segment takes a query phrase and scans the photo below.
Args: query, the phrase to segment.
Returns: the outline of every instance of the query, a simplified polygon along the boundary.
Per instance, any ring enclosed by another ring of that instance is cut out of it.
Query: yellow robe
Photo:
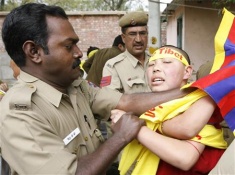
[[[134,140],[126,146],[123,152],[121,160],[119,166],[120,174],[125,175],[128,170],[132,164],[136,162],[135,167],[131,175],[155,175],[157,171],[158,166],[160,159],[159,157],[140,144],[137,140]],[[182,98],[170,101],[162,104],[154,108],[154,110],[149,110],[139,117],[146,120],[147,127],[154,131],[158,129],[161,131],[161,123],[174,117],[188,109],[194,102],[203,97],[207,95],[206,93],[198,89],[193,92]],[[211,125],[206,125],[200,132],[199,134],[202,138],[194,137],[192,140],[199,142],[205,145],[217,148],[223,149],[227,149],[227,144],[223,138],[223,134],[221,129],[217,129]]]

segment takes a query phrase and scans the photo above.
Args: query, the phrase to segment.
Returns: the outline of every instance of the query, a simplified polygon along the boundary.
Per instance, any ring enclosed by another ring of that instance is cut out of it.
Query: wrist
[[[143,136],[144,138],[144,132],[145,128],[148,128],[146,126],[142,126],[139,131],[137,135],[137,140],[139,140],[140,141]]]

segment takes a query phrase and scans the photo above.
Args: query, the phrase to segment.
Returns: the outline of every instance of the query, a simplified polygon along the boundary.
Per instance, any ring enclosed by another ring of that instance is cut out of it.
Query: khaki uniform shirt
[[[97,85],[98,86],[100,86],[100,81],[102,77],[102,74],[103,68],[106,62],[110,59],[114,57],[115,57],[121,53],[123,53],[118,49],[119,48],[114,46],[110,48],[106,48],[98,50],[91,58],[87,59],[83,66],[87,73],[87,75],[86,80],[90,81]]]
[[[12,174],[30,174],[34,175],[39,174],[75,174],[77,166],[77,160],[82,156],[92,152],[99,146],[101,142],[95,134],[97,127],[96,121],[92,113],[108,117],[111,109],[115,108],[121,96],[120,92],[114,92],[107,88],[96,89],[89,86],[86,81],[80,79],[75,81],[72,86],[68,89],[68,95],[60,92],[51,86],[40,80],[24,72],[21,72],[17,84],[12,87],[3,98],[0,104],[0,144],[3,158],[9,163]]]
[[[115,89],[123,93],[129,93],[127,94],[138,92],[147,92],[151,91],[147,84],[146,75],[145,76],[148,61],[149,57],[146,53],[145,56],[145,61],[143,66],[133,55],[131,55],[127,50],[123,53],[122,53],[115,57],[107,61],[103,69],[103,78],[101,82],[102,85],[102,82],[105,78],[110,77],[110,82],[106,83],[106,87],[108,87],[112,89]]]
[[[211,171],[209,174],[210,175],[234,175],[235,173],[235,166],[234,168],[235,162],[235,140],[232,141],[232,142],[224,153],[221,157],[217,164],[216,165]]]

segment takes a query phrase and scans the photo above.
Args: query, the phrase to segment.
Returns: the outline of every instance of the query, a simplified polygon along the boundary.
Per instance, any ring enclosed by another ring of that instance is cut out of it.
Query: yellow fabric
[[[84,71],[83,66],[85,62],[85,60],[82,60],[79,66],[80,66],[80,69]]]
[[[189,64],[187,60],[180,52],[175,49],[171,48],[170,48],[165,47],[158,49],[154,52],[152,57],[149,60],[149,62],[153,61],[157,59],[168,58],[174,58],[180,61],[185,65],[188,66]]]
[[[99,50],[97,48],[96,50],[92,50],[88,55],[87,57],[90,58]]]
[[[129,169],[131,165],[137,161],[132,175],[155,175],[157,171],[158,165],[160,158],[154,154],[145,147],[140,144],[136,139],[129,144],[125,148],[123,152],[121,160],[119,166],[120,174],[125,175]],[[174,117],[188,109],[194,102],[203,97],[207,95],[207,94],[199,89],[195,91],[182,98],[170,101],[162,104],[146,112],[139,117],[146,120],[147,127],[154,131],[161,128],[161,123]],[[199,134],[202,138],[194,137],[192,140],[199,142],[205,145],[217,148],[225,149],[227,147],[227,143],[224,141],[223,136],[222,130],[218,129],[211,125],[206,125],[200,132]]]
[[[212,73],[216,71],[221,68],[221,67],[224,62],[226,57],[225,56],[225,45],[227,38],[228,40],[228,35],[232,27],[234,18],[234,15],[225,8],[223,10],[223,15],[224,15],[221,23],[218,29],[214,40],[215,52],[214,62],[210,73]]]
[[[4,91],[0,90],[0,95],[4,95],[5,94]]]

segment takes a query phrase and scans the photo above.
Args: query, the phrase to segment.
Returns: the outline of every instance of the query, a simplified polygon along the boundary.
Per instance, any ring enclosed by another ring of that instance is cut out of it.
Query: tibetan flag
[[[223,17],[218,30],[215,37],[215,56],[213,64],[211,71],[209,75],[200,79],[192,84],[192,86],[197,87],[203,90],[212,97],[217,104],[223,117],[234,134],[235,136],[235,16],[230,12],[225,9],[223,11]]]

